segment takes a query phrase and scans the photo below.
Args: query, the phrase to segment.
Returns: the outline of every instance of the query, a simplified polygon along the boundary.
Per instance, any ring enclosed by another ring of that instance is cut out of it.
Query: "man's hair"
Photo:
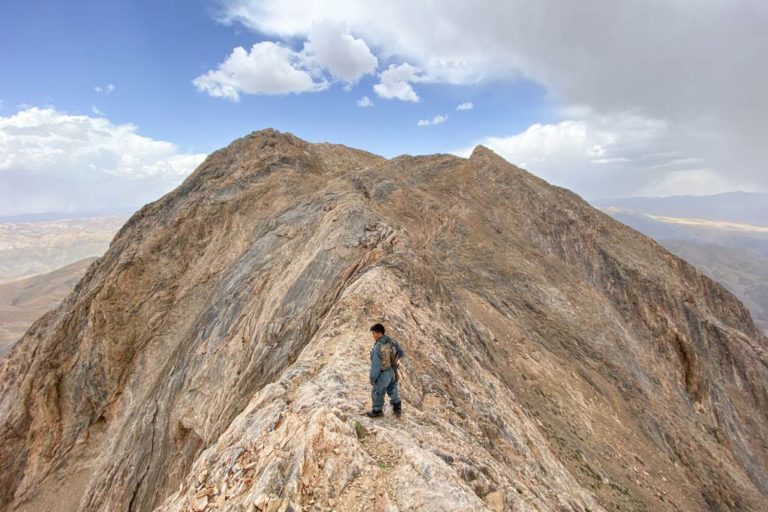
[[[372,326],[371,326],[370,330],[371,332],[375,332],[383,334],[385,333],[385,329],[383,325],[379,323],[377,323]]]

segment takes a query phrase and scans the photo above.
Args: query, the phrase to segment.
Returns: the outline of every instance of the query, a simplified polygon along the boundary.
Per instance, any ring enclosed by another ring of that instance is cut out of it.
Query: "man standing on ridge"
[[[390,398],[390,403],[396,416],[400,417],[402,412],[400,399],[398,395],[397,382],[398,378],[397,371],[397,365],[400,358],[404,357],[405,353],[398,343],[385,334],[385,329],[382,324],[378,323],[369,328],[375,343],[370,353],[371,365],[369,379],[372,386],[372,410],[364,414],[369,417],[377,417],[383,415],[384,396],[385,392]]]

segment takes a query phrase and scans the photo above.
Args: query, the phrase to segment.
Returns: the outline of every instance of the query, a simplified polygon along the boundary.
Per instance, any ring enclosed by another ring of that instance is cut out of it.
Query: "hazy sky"
[[[65,212],[131,210],[173,188],[210,152],[251,131],[271,126],[313,141],[339,142],[388,156],[440,152],[464,154],[480,143],[490,146],[511,161],[588,198],[636,195],[704,194],[733,190],[767,191],[768,81],[768,2],[757,0],[646,0],[557,2],[548,0],[464,1],[271,0],[74,2],[25,0],[0,4],[0,215],[55,211]]]

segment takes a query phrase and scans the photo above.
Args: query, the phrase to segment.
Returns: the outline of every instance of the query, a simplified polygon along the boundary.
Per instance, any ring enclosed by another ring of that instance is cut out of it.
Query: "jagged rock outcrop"
[[[730,293],[652,241],[595,210],[571,192],[549,185],[479,146],[468,160],[448,155],[386,159],[341,146],[309,143],[268,129],[254,133],[211,155],[178,189],[134,214],[62,306],[39,320],[0,364],[0,503],[8,510],[386,510],[762,510],[768,503],[768,340],[753,325],[747,310]],[[359,414],[369,405],[367,327],[382,320],[407,350],[401,385],[405,417],[371,420]]]

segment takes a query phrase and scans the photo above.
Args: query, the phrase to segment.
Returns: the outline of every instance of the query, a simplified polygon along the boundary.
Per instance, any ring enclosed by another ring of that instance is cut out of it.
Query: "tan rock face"
[[[549,185],[480,147],[467,159],[444,155],[389,160],[340,146],[310,143],[269,130],[255,133],[210,156],[177,190],[137,212],[60,308],[40,320],[0,364],[0,488],[2,507],[12,510],[218,510],[581,510],[762,510],[768,502],[768,341],[754,326],[745,308],[728,292],[655,243],[594,210],[572,193]],[[405,415],[371,420],[360,415],[370,404],[367,377],[370,323],[382,321],[407,350],[400,385]]]

